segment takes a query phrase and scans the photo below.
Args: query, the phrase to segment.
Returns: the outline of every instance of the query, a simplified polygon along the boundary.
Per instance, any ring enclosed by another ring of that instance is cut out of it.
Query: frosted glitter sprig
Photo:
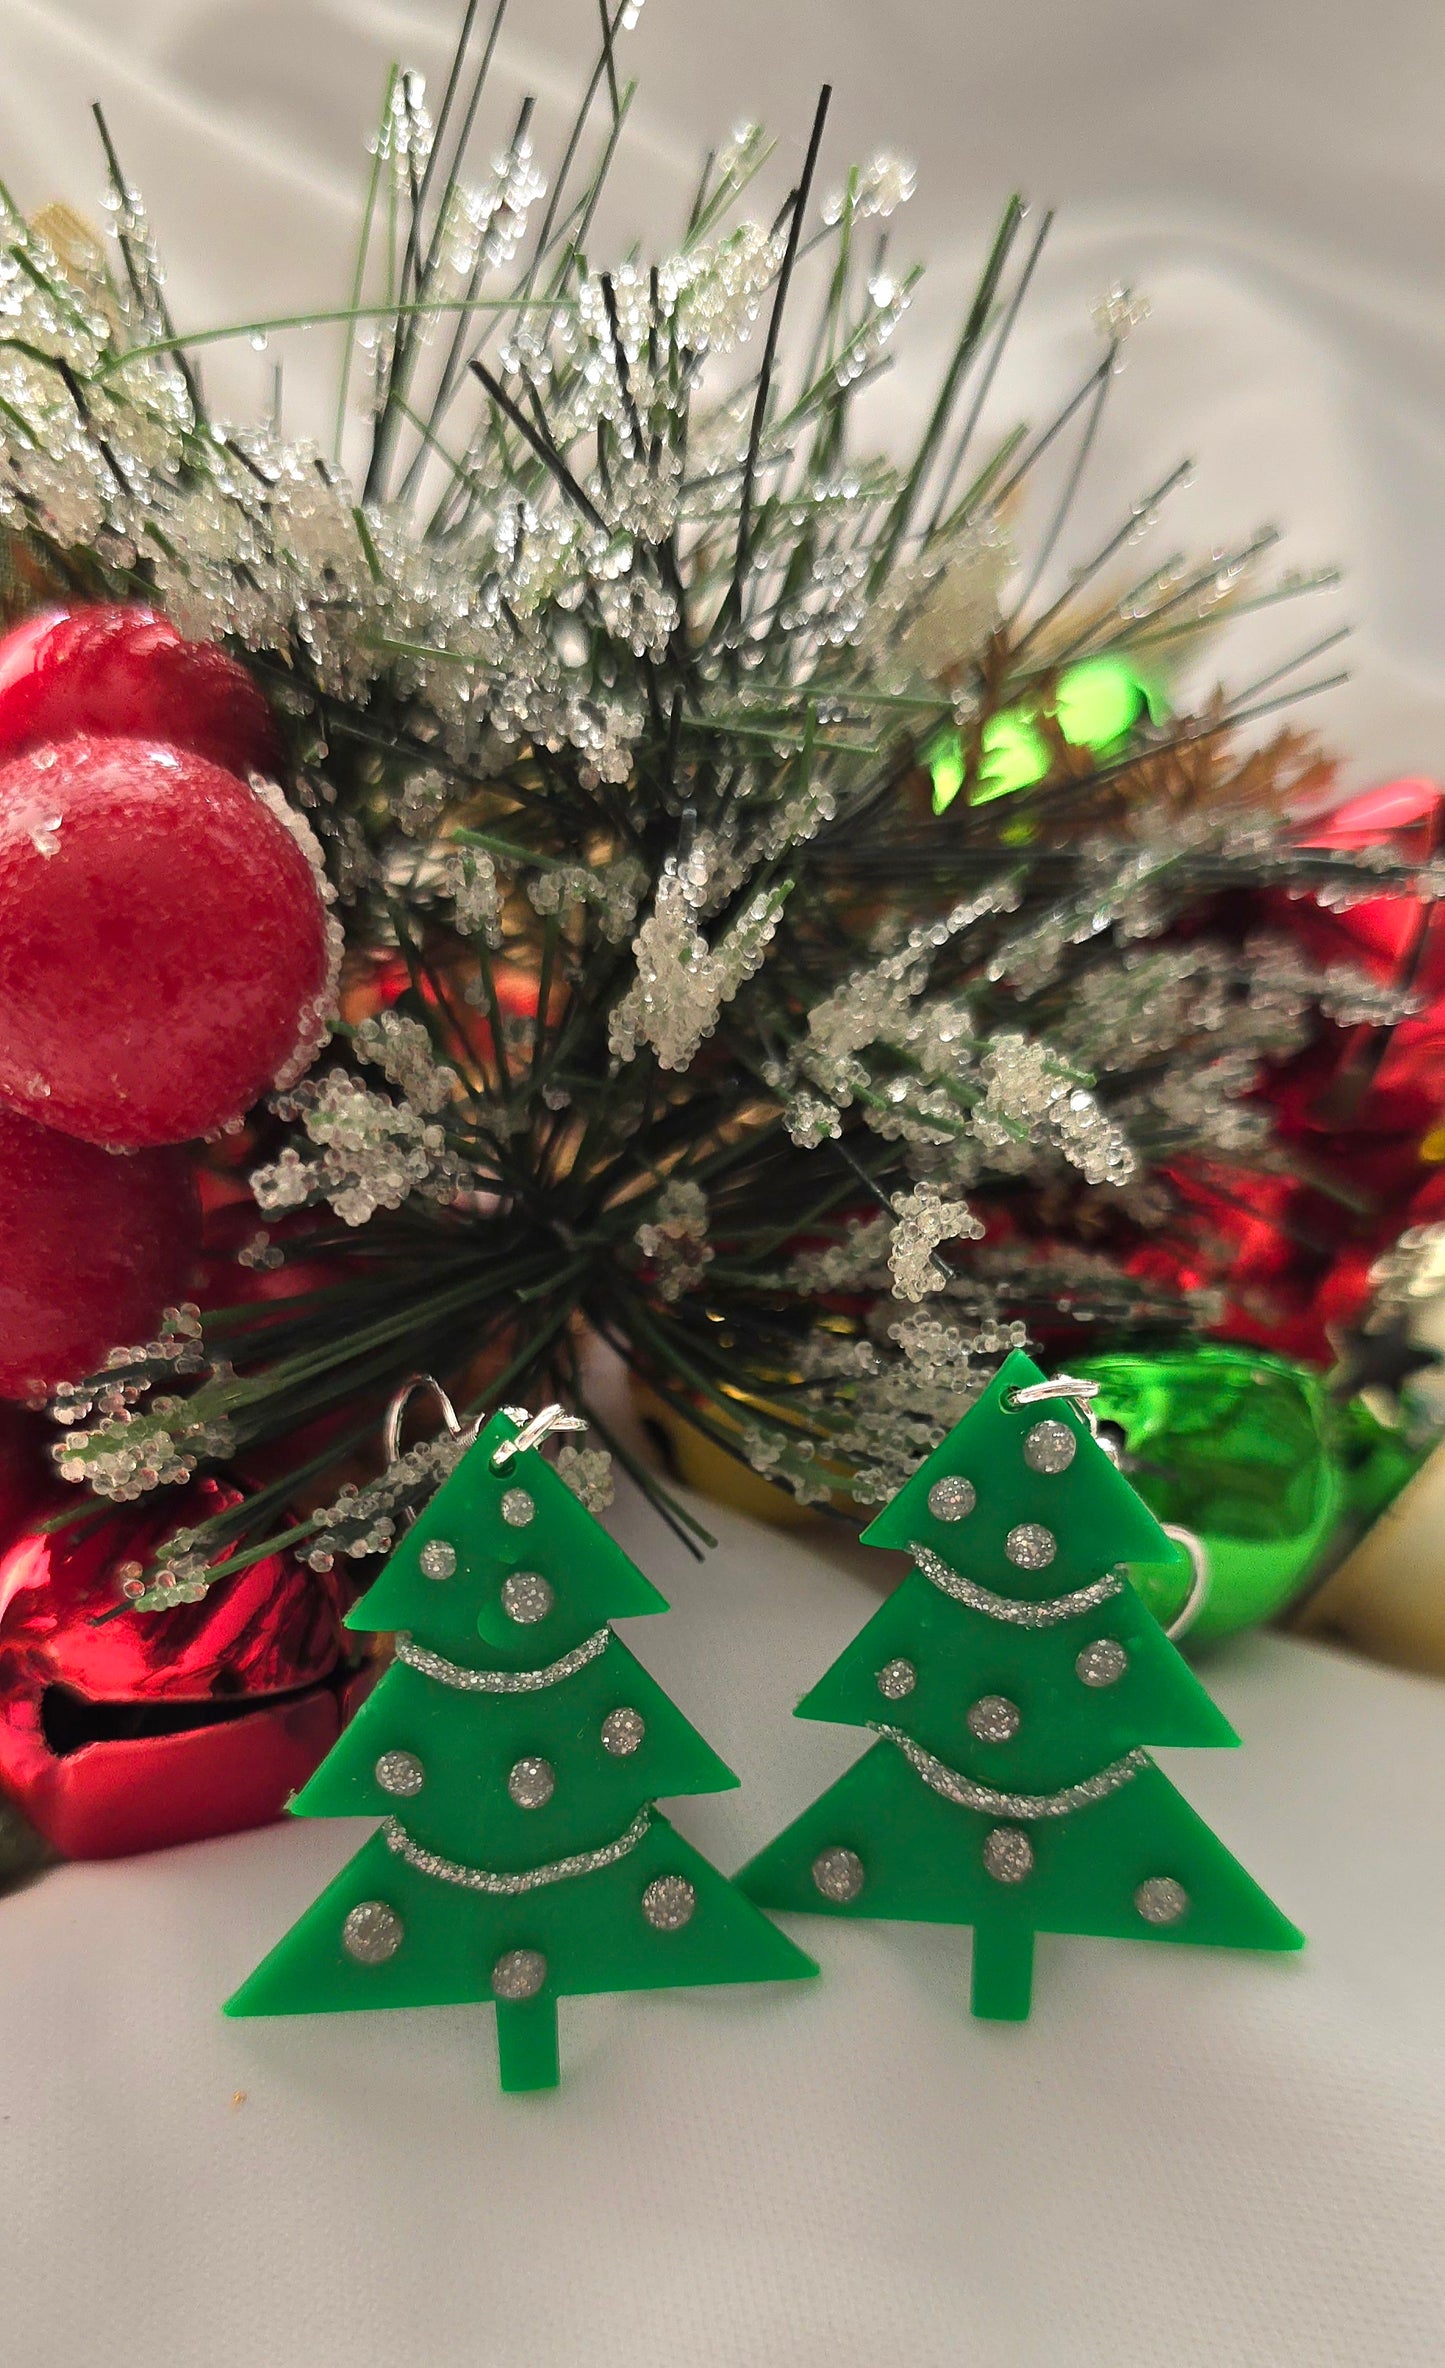
[[[255,1170],[250,1181],[258,1207],[268,1213],[297,1209],[324,1198],[349,1227],[363,1226],[378,1210],[399,1208],[414,1192],[445,1203],[455,1198],[469,1178],[449,1146],[444,1128],[426,1115],[446,1102],[456,1078],[428,1055],[419,1062],[416,1042],[399,1041],[396,1031],[411,1025],[392,1016],[392,1035],[383,1035],[383,1021],[372,1023],[360,1049],[364,1058],[373,1044],[421,1090],[421,1100],[389,1099],[338,1068],[277,1098],[278,1115],[298,1118],[318,1156],[307,1158],[289,1144],[276,1161]]]
[[[706,1195],[696,1182],[680,1181],[670,1183],[659,1197],[654,1217],[639,1227],[634,1238],[642,1255],[652,1263],[656,1291],[665,1302],[673,1302],[700,1285],[705,1269],[715,1254],[707,1239],[709,1214]]]

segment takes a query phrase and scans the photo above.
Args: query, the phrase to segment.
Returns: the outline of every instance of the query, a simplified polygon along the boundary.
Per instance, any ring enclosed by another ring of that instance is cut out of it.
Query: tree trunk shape
[[[556,1999],[546,1995],[523,2001],[498,2001],[496,2008],[500,2082],[503,2092],[518,2093],[556,2087],[559,2082],[558,2025]]]
[[[1023,2021],[1030,2015],[1033,1971],[1034,1933],[1025,1923],[976,1923],[973,1936],[971,2009],[976,2018]]]

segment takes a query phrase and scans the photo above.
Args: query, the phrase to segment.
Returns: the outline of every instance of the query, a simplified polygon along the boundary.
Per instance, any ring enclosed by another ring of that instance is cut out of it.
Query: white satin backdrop
[[[1445,2064],[1443,2053],[1445,1703],[1435,1686],[1273,1638],[1220,1653],[1207,1672],[1247,1749],[1169,1759],[1192,1799],[1312,1937],[1301,1961],[1045,1940],[1031,2024],[988,2029],[965,2015],[967,1939],[932,1928],[794,1924],[825,1965],[816,1987],[569,2002],[558,2096],[500,2099],[485,2011],[228,2025],[216,2005],[356,1845],[354,1830],[313,1824],[46,1878],[0,1907],[0,2193],[7,2357],[50,2368],[856,2368],[1437,2368],[1444,2355]],[[1441,629],[1445,17],[1421,0],[1218,0],[1206,11],[1170,0],[893,0],[649,2],[628,62],[645,80],[608,236],[666,239],[699,150],[749,112],[798,142],[822,77],[836,82],[831,158],[901,147],[923,170],[897,246],[932,263],[899,353],[935,363],[993,212],[1016,180],[1062,213],[1007,392],[1037,415],[1089,353],[1088,304],[1111,281],[1134,280],[1155,303],[1116,398],[1080,537],[1190,449],[1202,464],[1173,534],[1202,543],[1279,517],[1299,563],[1345,562],[1348,594],[1225,650],[1238,675],[1260,674],[1288,637],[1358,619],[1354,680],[1317,710],[1359,780],[1441,764],[1445,725]],[[102,97],[131,176],[147,189],[185,326],[334,302],[347,272],[360,146],[392,55],[437,69],[453,9],[351,0],[6,0],[0,15],[0,168],[22,203],[96,204],[87,102]],[[865,1564],[717,1515],[723,1546],[701,1571],[631,1502],[617,1525],[677,1607],[628,1639],[744,1777],[741,1793],[685,1804],[677,1822],[732,1867],[857,1753],[858,1737],[789,1722],[790,1706],[867,1614]],[[500,56],[498,124],[526,89],[555,120],[595,21],[591,0],[517,0]],[[287,424],[321,425],[330,349],[296,338],[284,345]],[[252,408],[272,363],[239,346],[206,363],[221,402]],[[879,400],[882,432],[923,402],[921,371],[905,367]]]
[[[500,2097],[486,2008],[228,2023],[218,2004],[360,1844],[365,1826],[307,1823],[120,1863],[58,1870],[0,1905],[0,2224],[5,2232],[4,2356],[27,2368],[742,2368],[1440,2368],[1445,2064],[1439,1993],[1445,1941],[1445,1720],[1435,1684],[1262,1636],[1213,1657],[1208,1680],[1245,1741],[1241,1752],[1160,1755],[1200,1811],[1312,1937],[1301,1959],[1047,1938],[1039,1942],[1035,2013],[1027,2026],[981,2026],[966,2014],[968,1936],[941,1927],[789,1921],[824,1969],[818,1983],[563,2002],[563,2088],[550,2096]],[[742,1777],[741,1791],[675,1805],[677,1823],[725,1869],[734,1867],[858,1755],[861,1736],[791,1720],[791,1706],[877,1600],[860,1565],[717,1513],[721,1549],[698,1569],[635,1502],[616,1527],[673,1601],[668,1617],[628,1624],[626,1639]]]

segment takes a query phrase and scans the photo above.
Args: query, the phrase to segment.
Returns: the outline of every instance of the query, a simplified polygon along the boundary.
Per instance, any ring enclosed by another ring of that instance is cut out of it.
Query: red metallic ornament
[[[1327,1366],[1369,1302],[1371,1266],[1414,1218],[1413,1205],[1445,1143],[1445,911],[1417,895],[1396,892],[1333,910],[1311,898],[1272,893],[1263,908],[1322,964],[1345,964],[1415,995],[1424,1008],[1391,1027],[1327,1027],[1301,1053],[1264,1075],[1257,1096],[1272,1112],[1274,1133],[1292,1172],[1288,1177],[1239,1175],[1229,1187],[1234,1214],[1194,1202],[1206,1219],[1204,1231],[1181,1244],[1182,1263],[1226,1292],[1227,1310],[1218,1331]],[[1392,782],[1353,798],[1302,833],[1302,844],[1347,852],[1386,846],[1407,864],[1431,859],[1445,834],[1445,799],[1435,783],[1414,778]]]
[[[1155,1287],[1191,1294],[1206,1290],[1219,1294],[1222,1309],[1208,1327],[1213,1337],[1270,1348],[1307,1362],[1329,1364],[1332,1355],[1316,1299],[1318,1284],[1336,1256],[1340,1238],[1339,1212],[1291,1178],[1234,1171],[1207,1172],[1181,1166],[1167,1172],[1184,1214],[1171,1226],[1144,1239],[1125,1259],[1126,1271]]]
[[[1430,996],[1445,990],[1445,934],[1432,926],[1436,907],[1410,894],[1388,893],[1334,910],[1322,907],[1312,897],[1275,898],[1275,911],[1325,959],[1347,959],[1383,978],[1398,978],[1403,964],[1409,962],[1411,983]],[[1404,861],[1426,862],[1438,851],[1445,834],[1445,793],[1431,780],[1412,778],[1389,783],[1353,798],[1301,834],[1304,847],[1351,852],[1385,847]]]
[[[111,1857],[239,1830],[272,1820],[336,1741],[346,1680],[339,1595],[334,1582],[277,1553],[219,1583],[199,1602],[162,1613],[132,1613],[95,1625],[121,1602],[126,1567],[144,1562],[167,1534],[240,1502],[240,1491],[209,1478],[167,1503],[118,1510],[49,1535],[28,1530],[0,1557],[0,1786],[55,1850],[71,1858]]]
[[[61,740],[82,732],[156,739],[194,753],[243,776],[254,770],[275,777],[284,762],[283,744],[269,704],[247,669],[217,645],[187,641],[169,619],[145,606],[95,606],[75,610],[53,609],[32,617],[0,642],[0,751],[12,755],[40,742]]]
[[[189,1160],[178,1150],[155,1150],[120,1158],[0,1108],[0,1397],[37,1401],[59,1382],[78,1379],[102,1363],[110,1346],[149,1338],[163,1309],[190,1296],[199,1244],[199,1217]]]
[[[305,852],[286,825],[245,783],[202,757],[140,739],[79,737],[32,750],[0,768],[0,1100],[68,1133],[115,1148],[176,1143],[235,1121],[284,1071],[303,1062],[322,1034],[329,994],[329,946],[321,887]]]
[[[1442,794],[1439,785],[1425,777],[1404,777],[1355,795],[1309,826],[1300,843],[1308,847],[1359,851],[1392,842],[1402,854],[1432,855],[1439,843]]]

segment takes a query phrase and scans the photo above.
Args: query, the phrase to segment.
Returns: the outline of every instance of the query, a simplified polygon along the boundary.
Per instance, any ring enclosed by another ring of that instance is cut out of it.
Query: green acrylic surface
[[[619,1639],[613,1636],[604,1653],[567,1679],[533,1694],[493,1697],[460,1695],[401,1663],[394,1663],[292,1805],[294,1815],[375,1818],[399,1812],[409,1833],[425,1847],[464,1862],[477,1855],[479,1834],[485,1833],[487,1866],[512,1872],[591,1848],[626,1827],[643,1804],[656,1798],[733,1789],[738,1780]],[[507,1791],[507,1776],[520,1757],[543,1757],[558,1773],[552,1799],[538,1808],[518,1808]],[[400,1803],[376,1781],[377,1758],[393,1749],[411,1752],[427,1771],[421,1791]],[[602,1723],[610,1712],[623,1706],[639,1710],[645,1722],[644,1740],[633,1754],[615,1757],[601,1743]]]
[[[468,1890],[412,1866],[378,1830],[226,2004],[231,2015],[264,2015],[492,2001],[491,1968],[510,1950],[540,1951],[548,1978],[533,2000],[497,2004],[501,2083],[510,2090],[557,2082],[556,2001],[566,1994],[792,1978],[815,1974],[816,1966],[656,1812],[642,1840],[613,1864],[509,1897]],[[458,1690],[395,1661],[291,1807],[298,1816],[397,1818],[414,1844],[463,1866],[514,1874],[610,1844],[656,1797],[725,1789],[737,1780],[620,1640],[610,1635],[604,1650],[569,1676],[538,1690],[500,1695]],[[493,1473],[490,1456],[516,1426],[497,1415],[349,1616],[354,1628],[408,1630],[418,1643],[469,1670],[540,1668],[567,1654],[616,1616],[665,1610],[665,1601],[532,1450]],[[365,1901],[381,1901],[402,1923],[401,1946],[383,1964],[359,1964],[341,1944],[347,1913]],[[693,1916],[675,1931],[655,1930],[640,1907],[649,1882],[680,1874],[697,1892]],[[501,1608],[501,1582],[516,1569],[540,1572],[555,1591],[546,1618],[519,1627]],[[518,1807],[506,1786],[513,1765],[528,1756],[547,1759],[557,1779],[550,1800],[533,1809]],[[392,1751],[410,1752],[425,1770],[421,1791],[399,1799],[377,1781],[377,1761]],[[618,1757],[603,1747],[602,1721],[624,1706],[640,1712],[645,1730],[638,1750]],[[454,1546],[458,1568],[444,1581],[425,1576],[420,1553],[430,1540]],[[534,1518],[519,1528],[500,1512],[503,1494],[521,1488],[534,1500]]]
[[[667,1602],[534,1450],[512,1460],[499,1475],[489,1468],[498,1437],[513,1435],[506,1417],[499,1414],[399,1543],[377,1580],[347,1616],[348,1627],[371,1632],[409,1629],[426,1645],[467,1666],[516,1669],[549,1663],[610,1620],[664,1612]],[[511,1572],[539,1570],[555,1588],[555,1607],[545,1619],[519,1627],[502,1608],[502,1586]],[[459,1554],[458,1572],[451,1581],[432,1581],[422,1571],[421,1552],[432,1542],[449,1542]],[[536,1512],[520,1527],[504,1520],[501,1503],[515,1489],[530,1495]]]
[[[1239,1737],[1130,1587],[1091,1611],[1049,1630],[1022,1633],[946,1597],[919,1570],[910,1573],[797,1708],[800,1717],[863,1727],[882,1721],[905,1728],[911,1737],[964,1774],[999,1789],[1045,1792],[1071,1785],[1137,1746],[1144,1737],[1158,1745],[1188,1747],[1234,1746]],[[969,1704],[991,1694],[1011,1700],[1021,1713],[1018,1733],[1008,1742],[980,1743],[964,1723]],[[1129,1655],[1125,1673],[1107,1688],[1084,1688],[1075,1666],[1081,1650],[1100,1639],[1119,1642]],[[890,1703],[880,1696],[877,1674],[894,1659],[908,1659],[918,1671],[916,1687],[902,1703]]]
[[[759,1904],[774,1910],[968,1924],[974,1926],[973,2012],[1021,2020],[1031,2007],[1032,1935],[1039,1931],[1276,1950],[1299,1948],[1302,1938],[1151,1761],[1109,1796],[1056,1816],[993,1813],[961,1806],[928,1787],[892,1739],[882,1739],[745,1868],[739,1880]],[[1144,1745],[1230,1746],[1239,1739],[1128,1583],[1097,1606],[1043,1628],[1015,1624],[956,1601],[914,1570],[799,1705],[799,1715],[861,1726],[893,1725],[967,1779],[1007,1794],[1046,1795],[1087,1779]],[[1022,1605],[1085,1587],[1126,1562],[1159,1562],[1172,1550],[1150,1515],[1065,1400],[1011,1407],[1008,1394],[1043,1377],[1028,1358],[1015,1353],[971,1410],[865,1533],[865,1543],[897,1547],[925,1544],[952,1570]],[[1023,1437],[1040,1418],[1066,1422],[1078,1444],[1065,1472],[1041,1476],[1023,1463]],[[1002,1884],[986,1871],[982,1845],[1000,1824],[1026,1831],[1035,1859],[1024,1881]],[[815,1858],[838,1845],[855,1851],[865,1871],[861,1892],[847,1903],[823,1899],[811,1878]],[[1023,1522],[1043,1523],[1059,1540],[1055,1559],[1042,1571],[1019,1571],[1003,1551],[1008,1530]],[[1138,1886],[1160,1876],[1182,1885],[1189,1903],[1178,1923],[1149,1924],[1134,1903]],[[979,1739],[967,1724],[971,1704],[998,1694],[1021,1713],[1016,1734],[1001,1743]],[[940,1477],[968,1477],[978,1502],[962,1520],[941,1522],[927,1508],[928,1491]],[[1085,1646],[1106,1639],[1123,1646],[1128,1664],[1112,1685],[1087,1685],[1076,1666]],[[917,1670],[913,1691],[894,1701],[879,1693],[878,1672],[898,1658]]]
[[[864,1544],[909,1550],[918,1542],[993,1591],[1026,1600],[1051,1598],[1093,1582],[1119,1562],[1171,1563],[1177,1550],[1128,1482],[1097,1446],[1067,1400],[1054,1400],[1029,1408],[1010,1409],[1003,1401],[1011,1390],[1043,1376],[1021,1352],[1013,1353],[980,1399],[862,1534]],[[1032,1423],[1044,1416],[1066,1422],[1080,1441],[1073,1463],[1053,1477],[1032,1473],[1022,1461],[1022,1439]],[[1031,1572],[1018,1569],[1007,1558],[1004,1541],[1015,1525],[1044,1522],[1057,1536],[1057,1555],[1046,1568]],[[977,1492],[976,1508],[962,1520],[942,1521],[929,1510],[929,1492],[941,1478],[966,1478]]]

